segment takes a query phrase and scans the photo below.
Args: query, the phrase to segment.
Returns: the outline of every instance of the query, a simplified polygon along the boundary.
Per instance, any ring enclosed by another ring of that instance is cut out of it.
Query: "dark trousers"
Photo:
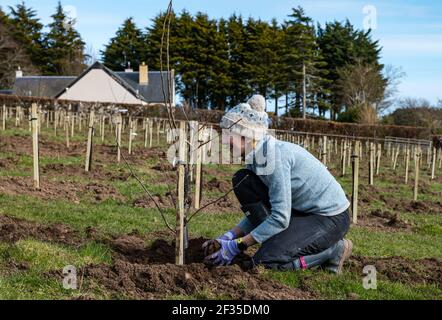
[[[285,230],[264,242],[253,258],[255,264],[261,264],[267,267],[277,269],[281,266],[293,261],[294,259],[319,253],[329,248],[334,245],[345,236],[349,229],[350,222],[348,210],[338,215],[330,217],[315,214],[292,211],[289,227]],[[270,211],[271,209],[268,188],[255,173],[246,169],[237,172],[232,179],[233,185],[237,186],[234,191],[242,207],[255,203],[262,202]]]

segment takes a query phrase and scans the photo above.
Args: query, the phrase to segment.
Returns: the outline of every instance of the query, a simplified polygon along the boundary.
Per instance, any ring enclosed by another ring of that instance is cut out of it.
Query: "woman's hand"
[[[215,240],[221,245],[221,249],[215,253],[205,258],[205,261],[211,264],[219,266],[228,265],[232,264],[233,259],[242,251],[238,247],[238,241],[234,240]]]

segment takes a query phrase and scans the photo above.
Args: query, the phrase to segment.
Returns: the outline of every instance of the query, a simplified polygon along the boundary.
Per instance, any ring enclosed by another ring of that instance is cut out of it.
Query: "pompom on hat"
[[[228,129],[233,133],[242,136],[254,139],[260,139],[267,133],[269,126],[269,119],[268,115],[265,111],[265,107],[266,103],[265,98],[261,95],[255,95],[246,103],[242,103],[236,106],[227,112],[226,113],[221,120],[220,125],[221,129]]]

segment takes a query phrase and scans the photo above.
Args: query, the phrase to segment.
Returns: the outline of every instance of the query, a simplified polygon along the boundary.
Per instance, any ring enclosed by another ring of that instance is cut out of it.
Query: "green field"
[[[109,154],[113,149],[99,148],[102,143],[99,137],[95,137],[96,148],[92,174],[83,173],[86,133],[77,134],[71,138],[71,151],[63,149],[64,133],[60,128],[58,137],[54,136],[53,129],[42,128],[41,172],[42,192],[32,192],[32,161],[30,132],[25,128],[18,129],[10,122],[6,131],[0,131],[0,218],[0,289],[0,299],[70,299],[79,298],[110,299],[144,298],[131,292],[110,290],[106,284],[86,275],[76,290],[64,289],[60,274],[64,266],[73,265],[80,270],[91,265],[113,265],[116,258],[115,247],[108,240],[133,233],[147,245],[160,238],[169,241],[173,238],[166,228],[158,211],[154,209],[147,196],[124,164],[117,165],[115,152]],[[342,276],[335,276],[319,270],[300,272],[276,272],[260,269],[261,277],[275,280],[291,288],[308,292],[316,299],[442,299],[441,271],[442,267],[442,170],[438,168],[436,181],[430,181],[426,163],[421,174],[422,193],[418,196],[422,207],[412,203],[413,176],[411,171],[408,185],[403,184],[403,163],[402,158],[396,172],[392,172],[389,159],[384,155],[380,175],[375,177],[375,188],[367,188],[367,158],[362,159],[360,224],[352,226],[348,236],[355,244],[353,259]],[[153,194],[162,195],[166,217],[171,225],[175,225],[175,210],[165,194],[175,192],[176,185],[175,172],[160,171],[152,168],[167,161],[159,154],[166,149],[164,141],[151,152],[144,150],[141,133],[135,140],[134,154],[128,158],[135,171]],[[216,205],[192,219],[189,229],[191,238],[211,238],[223,233],[241,219],[242,213],[233,206],[231,210]],[[155,297],[179,299],[232,298],[229,293],[212,292],[213,285],[203,283],[190,293],[167,292]],[[204,170],[204,181],[216,179],[227,184],[238,166],[221,166],[209,165]],[[362,265],[367,261],[377,265],[379,260],[385,262],[378,270],[377,290],[364,290]],[[76,235],[78,241],[62,241],[42,235],[44,227],[56,224],[67,228]],[[21,227],[5,227],[5,220],[40,226],[37,232],[29,233]],[[376,210],[395,215],[400,224],[371,215]],[[203,202],[223,194],[212,188],[203,188]],[[351,172],[344,177],[338,177],[347,193],[351,191]],[[333,172],[339,172],[339,162],[334,155],[335,160],[330,166]],[[104,144],[113,145],[110,131]],[[29,145],[13,145],[21,141],[28,141]],[[11,233],[24,235],[10,238]],[[249,290],[245,282],[241,290]],[[87,236],[93,229],[93,237]],[[409,209],[416,207],[416,213]]]

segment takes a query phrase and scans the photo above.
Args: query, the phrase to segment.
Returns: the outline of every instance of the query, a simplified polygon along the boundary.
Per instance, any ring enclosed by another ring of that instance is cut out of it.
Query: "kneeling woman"
[[[223,134],[223,144],[227,144],[234,150],[241,153],[248,167],[236,173],[232,179],[235,193],[241,205],[246,217],[236,226],[217,239],[206,242],[202,247],[206,248],[215,240],[221,245],[221,250],[207,257],[206,260],[216,265],[224,265],[231,264],[234,257],[256,243],[262,244],[252,259],[254,264],[280,270],[294,270],[311,268],[320,266],[334,273],[341,273],[344,261],[350,256],[353,244],[344,238],[349,229],[350,222],[348,209],[350,204],[341,186],[322,163],[301,146],[278,140],[268,134],[268,117],[265,111],[265,98],[256,94],[245,104],[241,104],[225,114],[220,124],[229,134]]]

